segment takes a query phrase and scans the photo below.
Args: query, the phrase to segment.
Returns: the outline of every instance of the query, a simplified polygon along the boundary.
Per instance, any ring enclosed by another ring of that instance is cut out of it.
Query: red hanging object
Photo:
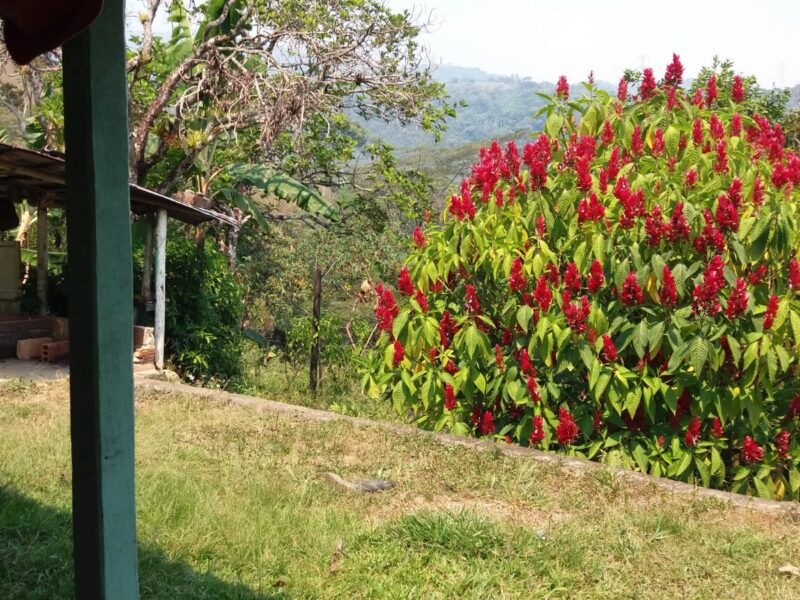
[[[12,59],[21,66],[30,62],[36,57],[55,49],[87,28],[98,16],[102,7],[103,0],[64,0],[56,2],[49,0],[0,0],[0,16],[3,20],[5,44]]]

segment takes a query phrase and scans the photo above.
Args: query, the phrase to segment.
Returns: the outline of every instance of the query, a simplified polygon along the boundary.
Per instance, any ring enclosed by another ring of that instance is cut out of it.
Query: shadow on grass
[[[73,576],[71,514],[41,504],[0,483],[0,598],[17,600],[64,599],[73,597]],[[138,549],[140,597],[144,599],[201,599],[272,600],[285,599],[286,595],[279,590],[275,593],[259,593],[241,584],[225,582],[209,573],[197,573],[185,563],[168,559],[160,550],[140,544]]]

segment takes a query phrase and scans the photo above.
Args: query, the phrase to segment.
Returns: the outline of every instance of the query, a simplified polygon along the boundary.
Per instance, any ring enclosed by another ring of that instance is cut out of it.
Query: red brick
[[[16,352],[17,358],[20,360],[27,360],[40,359],[42,345],[53,341],[51,337],[41,337],[36,338],[22,339],[17,341]]]

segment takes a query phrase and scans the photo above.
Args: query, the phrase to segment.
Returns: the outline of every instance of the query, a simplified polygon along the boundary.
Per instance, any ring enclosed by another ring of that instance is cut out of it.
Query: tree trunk
[[[313,293],[312,316],[312,342],[310,364],[310,387],[312,394],[316,394],[318,384],[320,367],[319,363],[320,345],[319,328],[321,308],[322,288],[322,269],[316,266],[313,273]]]

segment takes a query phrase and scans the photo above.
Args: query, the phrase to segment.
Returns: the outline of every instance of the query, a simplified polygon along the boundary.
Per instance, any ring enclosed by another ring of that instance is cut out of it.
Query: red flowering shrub
[[[676,55],[659,83],[650,69],[631,94],[624,79],[614,97],[589,85],[590,95],[570,99],[566,78],[559,81],[557,97],[546,107],[546,129],[520,150],[513,144],[485,148],[438,222],[415,230],[397,294],[379,285],[376,312],[381,338],[363,383],[372,395],[390,394],[395,407],[428,428],[516,441],[708,486],[793,499],[800,497],[800,381],[797,374],[800,339],[800,221],[800,158],[786,147],[781,127],[754,113],[739,80],[719,82],[713,77],[690,98],[680,86],[684,71]]]

